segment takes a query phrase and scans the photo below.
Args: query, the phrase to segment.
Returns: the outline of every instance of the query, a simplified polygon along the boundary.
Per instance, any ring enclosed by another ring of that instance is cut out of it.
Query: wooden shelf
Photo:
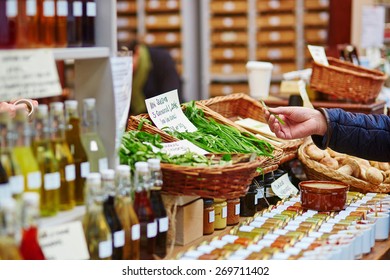
[[[88,59],[103,58],[107,58],[110,56],[110,52],[109,48],[105,47],[87,47],[85,48],[64,48],[52,49],[54,57],[57,60],[66,60],[70,59],[79,60]]]

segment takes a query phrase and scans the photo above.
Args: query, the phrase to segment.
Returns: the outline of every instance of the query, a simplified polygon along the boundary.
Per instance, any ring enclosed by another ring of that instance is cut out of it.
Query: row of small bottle
[[[61,210],[70,210],[76,205],[84,205],[84,185],[86,176],[91,172],[97,172],[108,168],[106,152],[101,140],[97,132],[97,115],[95,107],[95,98],[84,99],[82,133],[77,109],[78,103],[74,100],[65,100],[65,115],[64,111],[64,104],[60,102],[54,102],[50,104],[50,112],[48,112],[48,106],[44,104],[39,104],[31,124],[27,119],[26,112],[22,109],[16,111],[16,115],[11,121],[7,112],[0,112],[0,128],[2,132],[0,140],[0,152],[1,156],[0,167],[0,204],[3,199],[11,196],[18,198],[24,192],[36,192],[40,194],[40,216],[54,216]]]
[[[0,49],[48,47],[79,47],[83,46],[87,47],[95,45],[95,28],[96,6],[95,0],[0,0]]]
[[[84,231],[91,260],[104,259],[127,260],[164,258],[167,254],[166,249],[168,225],[168,217],[160,194],[162,182],[159,159],[150,159],[148,163],[144,162],[137,163],[133,182],[131,178],[130,167],[126,165],[119,165],[116,170],[107,169],[99,173],[92,173],[87,177],[86,186],[86,201],[87,211],[83,221]]]

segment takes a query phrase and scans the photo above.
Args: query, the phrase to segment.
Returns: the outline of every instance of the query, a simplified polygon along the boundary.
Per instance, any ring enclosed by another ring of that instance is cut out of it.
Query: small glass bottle
[[[80,47],[82,44],[82,19],[83,15],[82,6],[82,1],[74,0],[68,0],[68,8],[67,29],[67,33],[68,47]]]
[[[86,202],[86,213],[83,218],[83,228],[91,260],[108,260],[112,259],[112,238],[111,231],[103,212],[103,203],[105,199],[105,194],[101,182],[101,175],[98,173],[90,173],[86,180],[86,192],[85,196]]]
[[[60,210],[69,210],[75,208],[75,167],[73,158],[68,145],[65,138],[65,128],[64,105],[62,102],[52,102],[50,105],[49,121],[51,126],[51,142],[55,157],[58,160],[61,181],[60,192]]]
[[[45,257],[38,241],[38,231],[37,220],[39,216],[39,194],[32,192],[25,192],[22,196],[23,205],[22,214],[22,222],[23,226],[20,247],[20,251],[21,255],[24,260],[44,260]]]
[[[155,217],[157,221],[158,231],[156,239],[156,255],[161,258],[165,258],[167,251],[167,236],[169,225],[169,221],[165,207],[162,199],[161,192],[163,181],[160,163],[160,159],[154,158],[156,159],[148,159],[149,168],[151,172],[150,196],[150,200]]]
[[[215,219],[214,225],[214,229],[219,230],[225,229],[227,225],[227,204],[226,199],[214,199]]]
[[[54,47],[56,43],[56,39],[55,10],[55,0],[39,0],[37,5],[38,9],[39,21],[39,31],[40,45],[47,47]]]
[[[60,193],[59,190],[61,185],[59,167],[58,163],[54,155],[50,139],[50,128],[48,116],[48,108],[46,104],[40,104],[36,110],[36,113],[34,119],[34,124],[35,132],[32,143],[33,153],[37,160],[41,173],[42,183],[40,195],[40,212],[41,216],[53,216],[58,213],[60,204],[59,197]]]
[[[140,260],[153,260],[154,258],[156,242],[157,230],[157,224],[150,201],[148,197],[147,191],[149,187],[150,177],[150,173],[147,162],[137,162],[135,165],[135,174],[134,178],[135,194],[134,208],[137,214],[140,224],[141,229],[140,252]]]
[[[37,0],[18,0],[18,16],[17,23],[18,27],[17,36],[17,48],[33,48],[39,46],[39,33],[37,5]]]
[[[116,192],[115,183],[115,171],[111,169],[106,169],[101,172],[102,184],[103,189],[105,193],[105,199],[103,205],[103,209],[104,215],[110,228],[113,239],[112,248],[112,259],[117,260],[122,260],[123,253],[123,249],[125,242],[125,233],[122,226],[115,208],[114,204]]]
[[[238,224],[240,219],[240,199],[238,198],[234,198],[232,199],[228,199],[227,202],[227,225],[229,225],[229,226]]]
[[[0,202],[0,260],[20,260],[22,259],[16,239],[17,233],[20,229],[18,225],[17,225],[19,220],[17,216],[17,205],[16,201],[12,198],[4,199]]]
[[[83,11],[82,26],[83,26],[82,33],[83,40],[82,41],[82,45],[85,47],[90,47],[95,45],[95,27],[96,9],[96,5],[95,0],[82,0],[83,7]]]
[[[0,49],[10,49],[16,47],[17,27],[17,19],[18,15],[17,0],[2,0],[0,3]]]
[[[257,191],[256,186],[252,185],[250,185],[249,189],[246,195],[242,197],[240,197],[240,215],[243,217],[250,217],[254,216],[257,210]]]
[[[203,220],[203,235],[208,235],[213,233],[214,231],[215,212],[214,205],[214,200],[209,198],[205,198],[204,200],[203,198],[204,203]]]
[[[66,128],[65,133],[66,141],[68,144],[74,161],[75,167],[76,176],[75,181],[75,197],[76,205],[80,205],[84,204],[84,193],[85,179],[90,171],[90,166],[85,149],[84,148],[81,141],[81,135],[80,120],[78,112],[78,102],[75,100],[65,100],[65,108]]]
[[[55,22],[56,32],[56,47],[66,47],[67,45],[67,29],[68,7],[68,2],[65,0],[55,0],[56,8]]]
[[[125,244],[123,250],[123,260],[140,260],[140,226],[137,215],[134,210],[131,195],[131,189],[132,185],[131,180],[131,173],[129,165],[119,165],[116,169],[116,191],[115,208],[118,214],[120,220],[125,232]]]

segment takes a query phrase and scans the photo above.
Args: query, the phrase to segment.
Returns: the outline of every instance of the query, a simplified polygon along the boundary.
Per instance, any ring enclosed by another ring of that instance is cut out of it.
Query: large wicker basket
[[[244,119],[249,118],[265,123],[267,122],[264,116],[262,104],[257,100],[243,93],[237,93],[229,95],[217,97],[199,101],[197,106],[204,106],[203,109],[209,113],[214,118],[233,126],[235,126],[242,131],[249,131],[255,134],[259,134],[258,131],[248,128],[244,128],[235,123],[234,121],[240,118]],[[283,150],[282,155],[278,164],[281,164],[294,158],[296,159],[298,147],[302,144],[303,140],[302,139],[290,140],[286,140],[270,137],[281,144],[277,147]]]
[[[371,192],[384,193],[390,193],[390,184],[386,184],[384,183],[377,185],[370,183],[349,175],[347,175],[332,169],[322,164],[317,161],[310,159],[306,152],[306,147],[309,145],[314,145],[310,138],[302,144],[298,150],[298,157],[302,163],[304,171],[306,175],[309,180],[339,181],[348,184],[352,190],[359,191],[363,193]]]
[[[345,99],[358,102],[367,103],[373,103],[381,90],[384,83],[387,78],[386,74],[376,70],[372,70],[357,66],[349,62],[342,61],[334,58],[328,57],[329,66],[313,62],[312,67],[312,72],[310,84],[311,88],[317,91]]]

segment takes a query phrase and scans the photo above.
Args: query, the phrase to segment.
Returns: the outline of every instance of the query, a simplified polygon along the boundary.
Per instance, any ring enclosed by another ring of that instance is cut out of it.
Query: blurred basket
[[[250,118],[267,124],[267,122],[264,116],[262,104],[257,100],[243,93],[237,93],[235,94],[231,94],[227,96],[222,96],[199,101],[197,104],[202,107],[203,110],[208,112],[213,118],[236,127],[242,131],[248,131],[258,136],[265,141],[269,138],[268,142],[272,141],[273,145],[282,150],[282,154],[277,164],[281,164],[297,157],[298,147],[302,144],[303,140],[302,139],[290,140],[285,140],[267,135],[262,135],[259,131],[238,125],[234,121],[240,119]],[[281,143],[276,145],[275,142]]]
[[[308,180],[333,181],[338,181],[346,183],[350,186],[352,190],[356,190],[363,193],[371,192],[384,193],[390,193],[390,184],[386,184],[382,183],[377,185],[370,183],[349,175],[347,175],[332,169],[314,160],[310,159],[306,152],[306,148],[310,145],[315,145],[311,140],[307,140],[302,144],[298,150],[298,158],[302,163],[304,171],[306,175]]]
[[[329,66],[313,62],[312,67],[312,73],[310,83],[311,88],[317,91],[358,102],[367,103],[373,103],[380,92],[384,83],[387,79],[387,75],[380,71],[367,69],[363,67],[357,66],[349,62],[342,61],[336,58],[328,57]]]

